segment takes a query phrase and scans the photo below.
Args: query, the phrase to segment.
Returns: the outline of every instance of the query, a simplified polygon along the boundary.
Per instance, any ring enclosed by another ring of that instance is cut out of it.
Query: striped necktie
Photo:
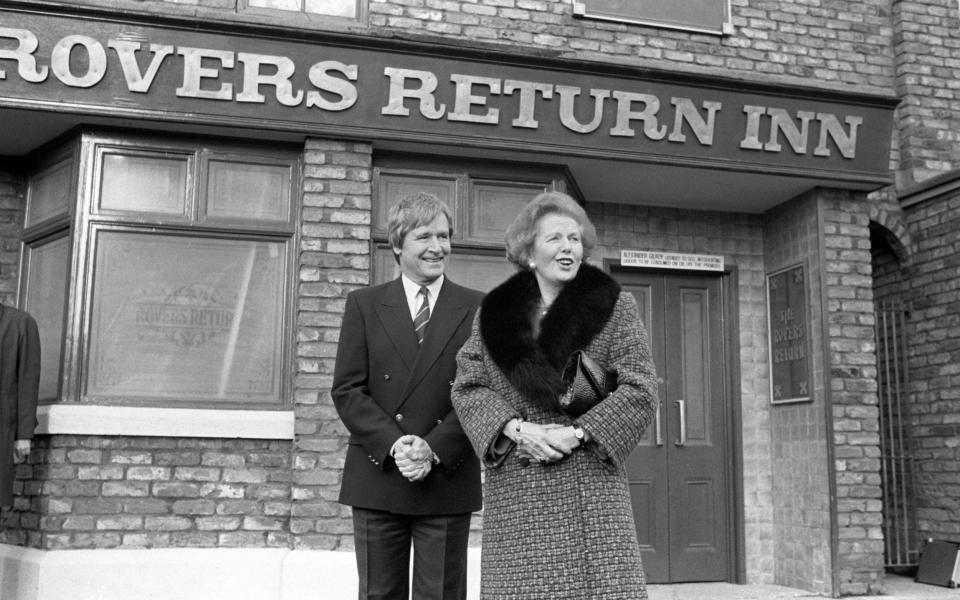
[[[419,345],[422,344],[427,323],[429,322],[430,316],[430,312],[428,298],[428,289],[422,286],[417,294],[424,298],[418,309],[413,322]]]

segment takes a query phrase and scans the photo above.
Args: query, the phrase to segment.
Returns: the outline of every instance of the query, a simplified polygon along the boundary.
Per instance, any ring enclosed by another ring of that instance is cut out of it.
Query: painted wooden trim
[[[111,406],[67,404],[42,405],[38,410],[37,434],[122,435],[176,437],[231,438],[290,440],[294,437],[294,411],[220,410]]]

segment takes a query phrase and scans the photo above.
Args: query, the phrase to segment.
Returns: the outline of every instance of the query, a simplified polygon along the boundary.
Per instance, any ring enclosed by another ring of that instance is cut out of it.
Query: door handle
[[[659,447],[664,445],[661,424],[661,408],[662,402],[659,398],[656,400],[655,421],[655,445]]]
[[[663,377],[657,377],[657,390],[655,416],[655,446],[660,447],[664,446],[661,423],[661,408],[663,403],[661,399],[661,389],[664,382]]]
[[[687,439],[686,424],[686,414],[685,403],[683,400],[674,401],[679,406],[680,428],[680,438],[674,442],[676,447],[683,447],[686,443]]]

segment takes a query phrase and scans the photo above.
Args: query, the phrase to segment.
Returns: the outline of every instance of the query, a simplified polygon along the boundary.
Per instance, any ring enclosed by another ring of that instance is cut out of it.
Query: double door
[[[729,440],[729,360],[724,328],[723,276],[715,274],[689,274],[669,272],[641,272],[615,268],[613,273],[625,290],[632,292],[638,301],[641,317],[648,331],[659,382],[659,409],[642,442],[630,457],[628,470],[635,520],[647,578],[650,583],[674,583],[700,581],[726,581],[731,579],[733,503],[731,495],[733,470]]]

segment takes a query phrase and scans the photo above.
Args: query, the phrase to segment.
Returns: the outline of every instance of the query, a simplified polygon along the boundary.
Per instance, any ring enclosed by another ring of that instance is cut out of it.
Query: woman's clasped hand
[[[517,456],[521,459],[541,463],[549,463],[558,462],[568,456],[581,445],[581,440],[577,438],[574,427],[557,423],[545,424],[539,424],[513,418],[505,429],[506,434],[516,445]]]

